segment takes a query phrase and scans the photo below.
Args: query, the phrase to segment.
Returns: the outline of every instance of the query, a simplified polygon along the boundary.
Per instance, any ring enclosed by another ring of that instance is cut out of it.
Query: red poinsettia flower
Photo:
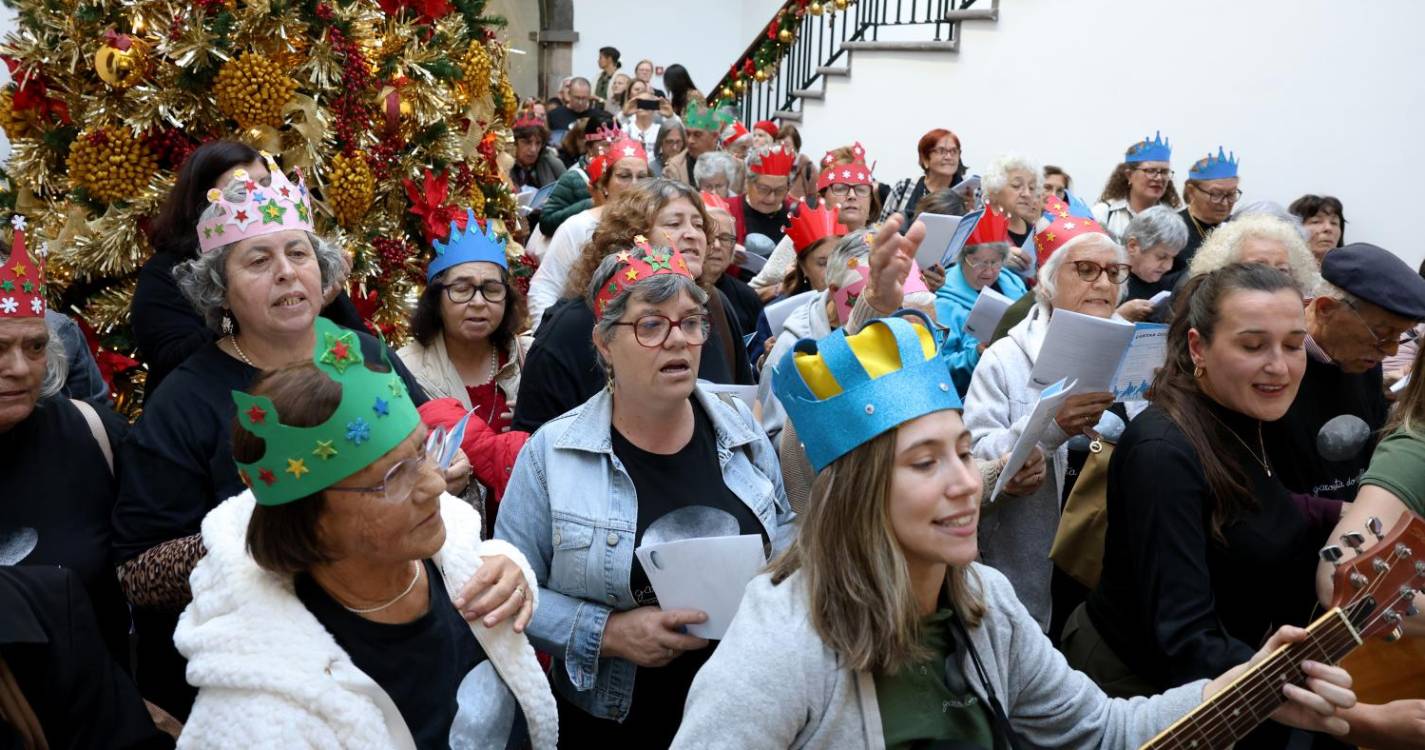
[[[448,177],[444,172],[437,176],[428,167],[424,172],[423,184],[419,190],[412,180],[404,179],[403,184],[411,205],[410,212],[422,218],[422,236],[427,244],[437,240],[445,241],[449,238],[450,225],[453,220],[460,231],[464,231],[466,227],[466,215],[463,209],[447,203],[449,190]]]

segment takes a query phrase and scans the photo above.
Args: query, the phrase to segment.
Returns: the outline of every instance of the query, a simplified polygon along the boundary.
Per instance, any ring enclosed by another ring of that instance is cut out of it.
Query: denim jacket
[[[638,512],[634,483],[611,447],[612,395],[606,388],[578,407],[541,427],[520,452],[497,519],[494,536],[511,542],[526,556],[540,585],[540,604],[527,631],[536,648],[554,656],[554,685],[566,699],[595,716],[622,720],[630,710],[636,667],[625,659],[599,657],[604,628],[610,614],[637,607],[628,584],[633,563]],[[732,405],[698,388],[694,396],[705,409],[715,431],[718,456],[726,486],[755,513],[777,552],[791,542],[794,526],[775,453],[748,409],[734,398]]]

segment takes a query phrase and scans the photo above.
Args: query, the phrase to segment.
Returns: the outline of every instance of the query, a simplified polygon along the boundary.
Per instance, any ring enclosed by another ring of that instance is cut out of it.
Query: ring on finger
[[[518,594],[523,600],[526,596],[525,586],[522,584],[516,586],[514,593]]]

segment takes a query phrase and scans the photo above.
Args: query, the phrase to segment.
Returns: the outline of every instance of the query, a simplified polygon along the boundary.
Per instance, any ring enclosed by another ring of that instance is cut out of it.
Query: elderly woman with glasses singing
[[[949,363],[952,379],[958,392],[962,394],[968,389],[971,376],[988,341],[990,331],[979,332],[987,341],[980,341],[973,332],[964,330],[970,313],[983,290],[990,289],[1012,301],[1017,300],[1026,293],[1027,287],[1018,275],[1005,267],[1011,251],[1007,220],[997,212],[986,209],[975,218],[975,225],[960,249],[948,248],[955,258],[954,266],[947,274],[946,282],[936,293],[936,320],[948,329],[943,355]]]
[[[583,404],[546,424],[532,436],[516,466],[496,527],[496,536],[520,548],[535,570],[542,604],[528,630],[538,649],[554,656],[552,675],[564,733],[589,746],[667,747],[678,728],[691,679],[714,650],[708,641],[686,634],[684,626],[705,621],[703,611],[664,608],[633,550],[650,540],[694,536],[757,535],[767,547],[790,533],[792,519],[772,447],[744,405],[727,403],[695,386],[700,358],[711,338],[705,291],[699,287],[679,250],[651,245],[639,241],[604,258],[592,276],[586,296],[596,318],[591,335],[609,384]]]

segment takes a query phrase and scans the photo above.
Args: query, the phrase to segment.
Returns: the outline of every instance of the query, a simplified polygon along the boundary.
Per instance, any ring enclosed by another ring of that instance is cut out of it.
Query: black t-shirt
[[[1016,233],[1011,230],[1007,230],[1013,248],[1023,248],[1033,230],[1033,225],[1028,225],[1025,233]]]
[[[449,748],[451,726],[458,710],[457,691],[464,677],[487,657],[468,624],[451,603],[438,569],[430,560],[424,561],[429,597],[428,612],[411,622],[400,624],[375,623],[347,610],[305,573],[295,578],[295,593],[363,673],[372,678],[394,701],[419,748]]]
[[[1130,273],[1127,284],[1128,292],[1124,302],[1141,299],[1146,300],[1163,291],[1169,291],[1173,289],[1172,285],[1166,282],[1170,278],[1169,274],[1165,274],[1156,282],[1146,282],[1139,278],[1136,274]]]
[[[1389,404],[1384,395],[1382,369],[1378,366],[1364,373],[1348,374],[1335,365],[1309,356],[1298,394],[1283,419],[1266,425],[1264,437],[1272,465],[1282,483],[1292,492],[1344,500],[1354,500],[1360,478],[1368,467],[1378,436],[1388,416]],[[1331,439],[1339,433],[1333,428],[1324,439],[1319,435],[1330,420],[1343,415],[1352,415],[1363,420],[1370,433],[1358,432],[1354,441]],[[1334,460],[1325,458],[1317,448],[1324,441]]]
[[[20,565],[63,566],[73,571],[88,591],[104,642],[119,663],[127,663],[128,610],[115,575],[111,542],[111,517],[118,485],[82,414],[66,397],[54,396],[39,399],[31,415],[0,435],[0,473],[6,486],[0,498],[0,529],[29,528],[37,532],[36,546]],[[111,448],[119,444],[128,426],[108,409],[98,408]]]
[[[788,221],[788,210],[785,204],[776,211],[770,214],[765,214],[748,205],[744,196],[743,201],[743,217],[746,234],[758,233],[769,237],[774,244],[780,242],[783,238]]]
[[[565,106],[559,106],[547,113],[547,120],[550,132],[567,131],[575,122],[588,116],[593,110],[589,108],[577,113]]]
[[[731,303],[731,309],[737,317],[739,326],[744,334],[756,331],[758,317],[764,306],[760,296],[745,282],[734,277],[729,273],[724,273],[715,283],[715,287],[724,294]]]

